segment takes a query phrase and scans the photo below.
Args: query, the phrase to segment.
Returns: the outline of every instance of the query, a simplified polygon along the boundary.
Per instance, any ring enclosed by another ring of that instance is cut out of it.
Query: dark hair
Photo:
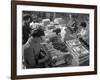
[[[78,16],[76,15],[72,15],[72,18],[76,19]]]
[[[23,15],[23,20],[25,21],[29,19],[30,19],[30,22],[32,22],[32,16],[28,14],[24,14],[26,15]]]
[[[28,20],[30,17],[30,15],[26,14],[27,15],[23,15],[23,20]]]
[[[31,36],[34,37],[46,36],[45,35],[44,30],[40,28],[32,30]]]
[[[59,32],[60,34],[61,30],[60,28],[57,28],[52,31],[55,32],[56,32],[57,36]]]
[[[80,25],[81,26],[84,28],[87,26],[86,22],[81,22]]]

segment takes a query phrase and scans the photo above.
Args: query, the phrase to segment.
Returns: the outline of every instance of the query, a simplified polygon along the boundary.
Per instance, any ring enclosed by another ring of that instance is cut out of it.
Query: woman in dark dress
[[[22,36],[23,42],[21,43],[25,44],[27,41],[29,37],[29,35],[32,29],[30,27],[30,23],[32,20],[31,21],[31,16],[27,14],[28,15],[24,15],[23,18],[23,19],[22,23],[23,21],[22,26],[22,31],[23,29],[22,33],[23,35]]]

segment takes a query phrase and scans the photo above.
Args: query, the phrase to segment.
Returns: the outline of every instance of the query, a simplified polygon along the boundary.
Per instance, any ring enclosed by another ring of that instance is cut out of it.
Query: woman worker
[[[41,46],[41,44],[40,44],[43,40],[42,41],[42,36],[44,36],[45,35],[43,30],[41,28],[37,28],[39,29],[34,30],[28,40],[24,46],[23,44],[23,52],[24,64],[26,67],[27,68],[36,68],[45,67],[45,63],[47,62],[49,58],[49,54],[46,53],[43,55],[40,54]],[[42,57],[42,58],[39,57],[43,56]]]
[[[86,22],[81,22],[80,25],[81,29],[79,33],[77,34],[77,38],[78,37],[80,41],[84,43],[89,50],[89,33]]]

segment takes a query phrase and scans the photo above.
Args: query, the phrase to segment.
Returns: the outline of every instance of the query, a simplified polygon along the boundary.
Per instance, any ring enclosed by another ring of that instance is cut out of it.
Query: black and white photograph
[[[33,11],[35,10],[31,11],[22,11],[22,48],[23,46],[22,64],[24,69],[43,68],[62,67],[82,66],[89,66],[89,53],[90,55],[89,48],[89,26],[89,14],[77,13],[67,13],[53,12]]]
[[[38,78],[53,77],[66,76],[83,75],[96,74],[97,72],[97,60],[96,62],[97,56],[97,33],[96,35],[97,29],[97,24],[96,26],[97,20],[97,14],[96,16],[97,11],[97,7],[92,5],[80,5],[68,4],[50,3],[34,2],[14,1],[16,2],[12,2],[12,25],[11,29],[12,33],[12,50],[11,48],[12,54],[11,58],[12,64],[11,63],[12,71],[12,77],[18,79],[22,79],[22,78],[26,79],[31,78]]]

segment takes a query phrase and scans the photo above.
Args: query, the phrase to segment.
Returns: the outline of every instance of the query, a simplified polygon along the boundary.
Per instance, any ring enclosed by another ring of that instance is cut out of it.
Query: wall
[[[10,6],[11,8],[10,4],[10,0],[0,0],[0,80],[10,80],[10,69],[11,71],[10,66],[11,68],[10,64],[11,65],[10,61],[11,63],[11,44],[10,46],[11,42],[11,21],[10,17],[11,19],[11,15]],[[49,78],[35,79],[36,80],[58,80],[56,79],[65,80],[100,80],[100,61],[99,63],[100,59],[100,53],[99,55],[100,50],[98,50],[98,75],[90,75],[86,76],[88,75],[80,76],[65,77],[53,78]],[[98,35],[99,33],[100,35],[100,29],[99,25],[100,27],[99,21],[100,23],[99,13],[100,15],[99,11],[100,13],[99,9],[100,11],[100,1],[98,0],[33,0],[36,1],[40,1],[51,2],[66,3],[82,4],[92,4],[90,5],[94,4],[98,5]],[[98,47],[99,49],[100,45],[100,42],[99,42],[98,42]],[[100,40],[99,34],[98,36],[98,41],[99,41]]]

